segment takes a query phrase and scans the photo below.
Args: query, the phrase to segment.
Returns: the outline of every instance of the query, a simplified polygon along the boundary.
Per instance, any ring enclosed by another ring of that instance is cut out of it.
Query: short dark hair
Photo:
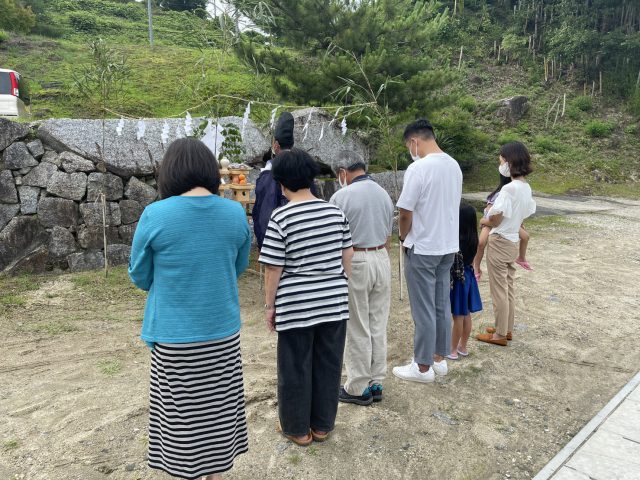
[[[217,159],[208,147],[202,141],[192,138],[184,138],[176,140],[170,144],[165,153],[159,170],[157,183],[159,192],[162,199],[181,195],[197,187],[205,188],[214,194],[218,193],[220,182],[220,174]]]
[[[502,146],[500,150],[500,156],[502,156],[509,165],[510,172],[512,177],[526,176],[533,172],[530,154],[526,147],[523,143],[516,141],[510,142]]]
[[[316,162],[308,153],[300,149],[295,148],[280,152],[274,159],[271,173],[275,180],[289,190],[296,192],[299,190],[311,188],[314,182],[314,178],[319,172],[319,168]]]
[[[432,125],[428,120],[424,118],[420,118],[413,122],[408,125],[407,126],[404,131],[403,138],[404,142],[408,141],[412,136],[418,136],[425,140],[435,139],[435,134],[434,129]]]

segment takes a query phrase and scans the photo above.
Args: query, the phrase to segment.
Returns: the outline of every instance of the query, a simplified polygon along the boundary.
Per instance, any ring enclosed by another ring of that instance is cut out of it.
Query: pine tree
[[[255,68],[271,75],[275,88],[283,97],[302,103],[319,105],[337,100],[346,104],[358,102],[358,86],[364,86],[371,92],[382,92],[377,101],[394,113],[427,114],[449,103],[451,98],[443,93],[443,89],[452,80],[452,72],[438,66],[442,55],[435,46],[438,37],[449,24],[448,9],[438,9],[438,3],[409,0],[318,1],[314,0],[268,0],[259,2],[264,8],[257,8],[253,0],[230,1],[255,23],[268,36],[263,45],[256,41],[254,36],[239,44],[240,54]]]

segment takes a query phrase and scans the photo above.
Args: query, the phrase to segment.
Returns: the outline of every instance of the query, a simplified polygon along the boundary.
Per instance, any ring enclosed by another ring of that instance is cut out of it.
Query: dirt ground
[[[536,272],[517,271],[517,309],[513,343],[505,349],[470,341],[470,358],[450,363],[450,374],[429,385],[402,382],[390,375],[385,384],[385,400],[370,407],[340,405],[335,432],[329,442],[302,449],[287,442],[275,432],[276,408],[275,334],[268,333],[262,321],[263,299],[257,276],[249,274],[241,278],[242,343],[251,452],[239,458],[227,478],[317,479],[322,478],[474,479],[531,478],[635,373],[640,367],[637,313],[640,303],[637,285],[640,268],[640,202],[547,198],[542,201],[550,208],[560,205],[561,216],[540,217],[527,222],[532,235],[529,258]],[[0,480],[133,479],[168,479],[145,466],[149,349],[138,339],[144,297],[127,283],[124,269],[117,269],[105,281],[100,273],[37,277],[29,290],[7,298],[0,322]],[[412,357],[413,326],[407,298],[400,302],[396,267],[392,310],[389,326],[389,367],[403,363]],[[474,317],[474,333],[493,323],[487,281],[479,283],[486,310]]]

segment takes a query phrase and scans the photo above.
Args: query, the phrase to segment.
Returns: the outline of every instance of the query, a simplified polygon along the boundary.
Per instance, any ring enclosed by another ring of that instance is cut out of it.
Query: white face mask
[[[409,151],[412,161],[417,161],[421,158],[418,153],[418,146],[416,141],[416,154],[414,155],[411,149],[412,144],[411,143]]]
[[[505,177],[511,177],[509,165],[507,162],[500,164],[499,169],[498,169],[500,174]]]
[[[343,181],[339,171],[338,176],[338,178],[337,178],[339,185],[340,188],[343,188],[347,186],[346,178],[344,182]]]

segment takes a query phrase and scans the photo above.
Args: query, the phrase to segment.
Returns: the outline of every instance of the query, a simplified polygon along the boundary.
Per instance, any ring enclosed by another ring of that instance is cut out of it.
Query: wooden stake
[[[595,91],[596,84],[595,80],[592,82],[592,86],[591,97],[593,97],[595,93]]]
[[[556,113],[553,125],[553,127],[554,129],[556,124],[560,113],[560,105],[558,101],[557,110],[556,108]]]
[[[497,58],[498,62],[500,61],[501,51],[501,45],[499,45],[498,48],[498,54]]]
[[[563,101],[562,112],[561,117],[564,117],[566,108],[566,96],[567,98],[566,92],[563,97]]]
[[[560,97],[558,97],[554,103],[548,111],[546,117],[545,124],[545,128],[549,127],[548,126],[548,124],[549,116],[558,103],[559,103]]]
[[[602,72],[600,69],[599,74],[599,92],[600,96],[602,96],[603,90],[603,81]]]
[[[461,67],[461,66],[463,55],[463,46],[461,46],[458,65],[458,71]]]

